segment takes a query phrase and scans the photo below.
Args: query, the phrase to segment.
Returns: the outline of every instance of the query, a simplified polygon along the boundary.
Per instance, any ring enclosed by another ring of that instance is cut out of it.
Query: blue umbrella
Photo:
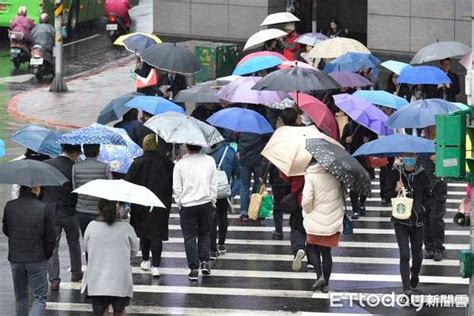
[[[5,145],[4,141],[0,139],[0,157],[6,156],[5,155]]]
[[[97,123],[102,124],[106,124],[113,121],[118,120],[132,108],[125,105],[128,102],[135,97],[143,94],[132,92],[123,95],[114,99],[110,102],[107,105],[100,113],[97,119]]]
[[[266,69],[275,67],[281,64],[282,60],[278,57],[269,55],[270,56],[258,56],[250,59],[237,66],[234,71],[232,75],[243,75],[250,74]]]
[[[435,116],[439,114],[447,114],[452,111],[459,110],[457,106],[450,102],[440,99],[423,99],[402,107],[393,113],[386,122],[386,125],[393,128],[422,128],[435,125]]]
[[[405,98],[399,97],[385,91],[381,90],[358,90],[352,95],[360,97],[373,104],[391,108],[398,109],[403,106],[408,104],[408,102]]]
[[[370,54],[353,52],[348,52],[336,58],[327,64],[326,65],[323,71],[329,73],[339,71],[357,72],[365,68],[375,68],[381,61],[376,57]]]
[[[64,134],[59,138],[58,143],[63,144],[79,145],[86,144],[103,144],[126,145],[124,138],[119,134],[108,129],[106,127],[95,124],[96,125],[75,130]]]
[[[388,157],[397,156],[404,153],[427,154],[435,153],[434,141],[423,138],[414,136],[399,134],[394,134],[394,135],[382,137],[376,140],[368,142],[360,147],[352,156],[384,156]]]
[[[273,129],[265,117],[252,110],[239,108],[227,108],[217,112],[207,119],[208,123],[214,126],[223,128],[237,132],[246,132],[258,134],[263,134],[272,133]]]
[[[56,156],[60,154],[61,148],[58,142],[60,135],[59,133],[55,131],[50,129],[32,125],[23,128],[12,135],[11,140],[16,143],[20,145],[30,149],[38,153],[50,156]]]
[[[386,61],[381,63],[380,66],[382,66],[396,74],[399,75],[402,70],[406,67],[412,68],[413,66],[409,64],[403,62],[392,60],[388,60]]]
[[[136,108],[154,115],[170,111],[185,114],[184,109],[180,106],[162,97],[150,96],[136,96],[128,102],[125,105],[132,108]]]
[[[416,66],[410,68],[406,67],[401,71],[396,83],[419,84],[434,84],[432,85],[451,83],[451,81],[447,75],[440,69],[436,67],[430,66]]]

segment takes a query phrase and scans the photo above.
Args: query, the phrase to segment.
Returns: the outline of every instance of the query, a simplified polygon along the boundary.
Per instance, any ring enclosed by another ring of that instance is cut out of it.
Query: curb
[[[39,124],[58,129],[75,129],[85,127],[59,121],[35,118],[34,116],[26,115],[19,112],[17,107],[18,103],[22,97],[28,94],[35,93],[39,90],[45,89],[45,87],[41,86],[28,91],[18,93],[12,96],[7,103],[7,110],[11,117],[18,121],[23,122],[27,122],[35,124]],[[99,74],[114,67],[119,67],[124,66],[133,60],[133,56],[123,58],[117,61],[110,62],[104,66],[85,71],[81,73],[70,76],[64,79],[68,82],[89,77],[95,75]]]

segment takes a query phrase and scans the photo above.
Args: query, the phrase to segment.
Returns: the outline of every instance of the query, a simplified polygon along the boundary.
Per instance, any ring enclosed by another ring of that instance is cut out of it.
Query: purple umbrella
[[[233,103],[263,104],[278,102],[284,99],[287,93],[276,91],[266,91],[252,90],[252,88],[262,77],[241,77],[224,86],[224,87],[215,94],[220,99]]]
[[[355,121],[361,125],[371,130],[379,135],[392,135],[394,131],[386,126],[386,122],[389,117],[376,107],[362,98],[348,94],[333,95],[337,107],[338,107]]]
[[[358,74],[350,72],[340,71],[342,72],[333,72],[328,74],[338,83],[344,88],[357,87],[362,87],[374,85],[371,81],[364,77]]]

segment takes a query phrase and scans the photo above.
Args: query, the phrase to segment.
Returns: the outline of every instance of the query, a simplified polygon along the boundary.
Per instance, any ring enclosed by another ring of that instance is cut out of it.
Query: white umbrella
[[[251,36],[247,41],[244,47],[244,51],[247,50],[261,46],[265,42],[270,40],[287,36],[287,33],[281,30],[273,28],[269,29],[267,29],[259,31]]]
[[[418,51],[409,64],[419,64],[443,59],[452,57],[461,56],[466,54],[472,50],[471,47],[459,42],[453,41],[447,41],[443,42],[439,42],[433,43],[424,47]]]
[[[278,12],[280,13],[276,13],[268,15],[261,24],[261,26],[286,23],[298,22],[301,20],[292,14],[293,13],[287,12]]]
[[[146,187],[134,184],[124,180],[107,180],[99,179],[88,182],[72,192],[75,193],[106,199],[112,201],[128,202],[129,203],[153,207],[165,208],[165,206],[159,198],[150,190]]]

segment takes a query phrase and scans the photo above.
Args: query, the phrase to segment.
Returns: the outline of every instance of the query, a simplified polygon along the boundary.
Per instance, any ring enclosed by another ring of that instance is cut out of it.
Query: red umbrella
[[[274,56],[279,58],[283,60],[281,61],[287,61],[288,59],[284,56],[281,54],[277,52],[267,51],[262,51],[258,52],[254,52],[244,56],[237,64],[238,65],[239,65],[248,60],[254,58],[252,57],[265,56]]]
[[[333,114],[330,110],[324,103],[312,96],[307,94],[299,93],[298,95],[298,105],[311,119],[316,125],[320,129],[335,140],[339,140],[339,129],[335,118]],[[296,101],[297,96],[294,92],[289,95]]]

